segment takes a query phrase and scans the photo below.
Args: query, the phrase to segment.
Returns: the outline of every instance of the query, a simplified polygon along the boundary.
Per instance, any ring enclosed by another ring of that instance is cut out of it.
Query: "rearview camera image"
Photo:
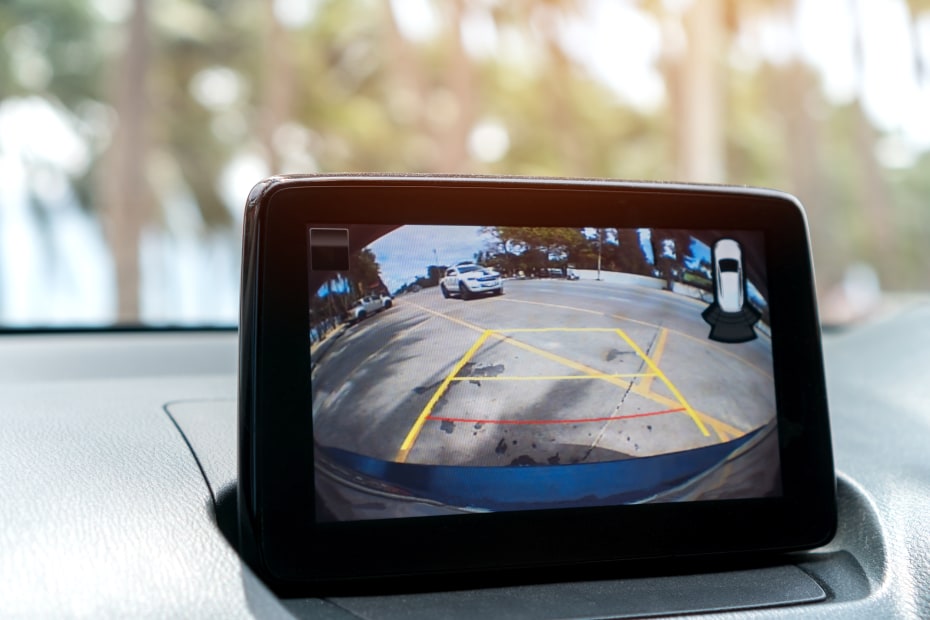
[[[758,231],[474,226],[390,226],[326,224],[308,229],[309,337],[317,521],[323,522],[682,501],[700,501],[781,496],[781,486],[763,233]]]

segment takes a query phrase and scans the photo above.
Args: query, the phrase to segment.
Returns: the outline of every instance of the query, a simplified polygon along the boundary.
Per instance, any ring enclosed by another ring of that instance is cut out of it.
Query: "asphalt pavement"
[[[345,330],[317,363],[312,380],[314,433],[317,443],[388,461],[442,465],[508,466],[513,465],[594,463],[678,452],[729,441],[773,422],[775,413],[770,341],[763,335],[748,343],[724,344],[708,340],[709,327],[700,317],[707,304],[669,292],[590,281],[540,280],[505,281],[505,295],[468,300],[444,299],[437,288],[397,297],[393,307]],[[777,452],[760,466],[777,470]]]

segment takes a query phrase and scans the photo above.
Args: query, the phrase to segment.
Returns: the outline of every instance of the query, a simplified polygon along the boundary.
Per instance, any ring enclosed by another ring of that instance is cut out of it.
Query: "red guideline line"
[[[453,422],[465,423],[488,424],[519,425],[575,424],[580,423],[602,422],[646,417],[686,411],[684,407],[660,411],[632,414],[623,416],[571,419],[547,420],[497,420],[475,419],[433,416],[428,417],[429,420]]]

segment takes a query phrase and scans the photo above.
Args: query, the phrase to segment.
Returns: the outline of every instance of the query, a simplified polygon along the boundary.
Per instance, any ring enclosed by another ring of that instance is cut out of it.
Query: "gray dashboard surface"
[[[4,387],[0,426],[0,489],[0,615],[5,617],[206,616],[243,617],[285,615],[283,608],[239,561],[234,551],[217,532],[205,483],[193,457],[162,408],[165,393],[197,395],[228,394],[235,384],[229,377],[65,381]]]
[[[604,617],[604,610],[581,609],[583,597],[632,595],[635,584],[608,581],[527,586],[506,592],[514,608],[487,607],[501,591],[433,593],[430,599],[375,597],[279,601],[242,563],[216,523],[214,498],[228,492],[235,477],[234,421],[236,334],[114,334],[3,336],[0,340],[0,447],[0,617],[123,617],[127,616],[379,618],[428,609],[512,616],[521,595],[544,601],[548,617]],[[826,360],[836,461],[840,474],[840,527],[835,541],[823,549],[792,556],[784,565],[801,569],[822,586],[828,600],[801,606],[760,609],[719,614],[736,618],[819,617],[930,617],[930,383],[924,378],[930,368],[930,304],[915,304],[886,319],[826,338]],[[733,584],[708,576],[723,588]]]
[[[695,610],[705,611],[748,608],[816,602],[826,599],[826,593],[817,582],[796,566],[788,564],[751,570],[734,570],[721,575],[715,573],[633,579],[608,579],[573,583],[519,586],[448,592],[376,596],[341,597],[330,599],[332,603],[361,617],[391,620],[445,617],[466,619],[481,616],[516,618],[562,618],[567,612],[582,617],[637,617]],[[216,497],[235,485],[235,404],[232,400],[204,401],[182,401],[169,404],[166,409],[181,429],[195,453]],[[287,600],[286,605],[298,615],[311,618],[317,613],[319,600]]]

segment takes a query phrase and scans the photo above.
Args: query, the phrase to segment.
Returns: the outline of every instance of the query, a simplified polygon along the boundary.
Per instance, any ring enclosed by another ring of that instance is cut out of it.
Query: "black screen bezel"
[[[835,489],[819,329],[807,230],[802,208],[792,196],[772,191],[728,187],[571,180],[461,177],[325,177],[274,177],[253,189],[246,213],[240,329],[240,516],[243,548],[270,580],[287,584],[353,580],[376,577],[584,563],[623,559],[795,550],[821,545],[832,537],[836,522]],[[783,493],[780,498],[678,503],[317,524],[315,516],[308,338],[307,224],[312,223],[583,226],[759,230],[764,232]],[[496,552],[504,542],[507,562]]]

